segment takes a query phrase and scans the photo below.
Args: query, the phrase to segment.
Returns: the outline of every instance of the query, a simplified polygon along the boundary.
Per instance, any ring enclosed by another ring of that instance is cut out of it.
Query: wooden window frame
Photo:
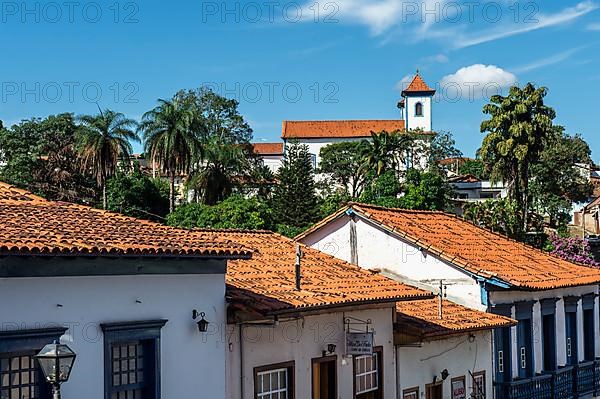
[[[467,395],[466,376],[464,375],[456,377],[455,377],[451,379],[450,384],[450,395],[451,399],[455,399],[454,397],[454,393],[453,386],[455,382],[459,382],[459,381],[463,383],[463,387],[465,391],[464,394],[464,398],[467,399]]]
[[[420,399],[419,396],[419,387],[417,386],[415,387],[413,387],[405,389],[402,392],[402,399],[406,399],[406,395],[415,394],[416,398],[416,399]]]
[[[253,371],[254,399],[258,399],[258,380],[257,378],[259,373],[261,373],[283,369],[288,369],[288,399],[295,399],[295,361],[287,361],[289,362],[276,363],[263,366],[255,367]]]
[[[154,395],[151,397],[145,396],[145,399],[161,399],[161,363],[160,359],[161,349],[161,330],[168,321],[166,320],[149,320],[147,321],[124,322],[114,323],[105,323],[100,325],[104,335],[104,395],[105,399],[111,399],[111,395],[113,390],[112,355],[112,348],[114,344],[125,343],[129,341],[139,341],[152,342],[154,352],[152,360],[153,367],[152,373],[155,380],[151,382]]]
[[[379,365],[378,382],[380,393],[380,397],[384,399],[384,383],[383,385],[384,377],[383,379],[384,371],[383,346],[377,346],[373,348],[373,353],[377,353]],[[352,360],[353,366],[353,371],[352,375],[353,383],[353,398],[357,398],[356,375],[356,356],[354,356]]]
[[[483,399],[487,399],[487,391],[486,372],[487,371],[483,370],[478,372],[472,373],[471,386],[472,392],[472,394],[474,390],[476,386],[476,378],[479,377],[483,377]],[[473,397],[472,395],[470,396]]]
[[[425,387],[425,393],[426,399],[427,399],[427,393],[430,388],[438,386],[443,386],[443,385],[444,380],[440,380],[433,383],[426,384]],[[443,387],[442,388],[442,399],[443,397]]]

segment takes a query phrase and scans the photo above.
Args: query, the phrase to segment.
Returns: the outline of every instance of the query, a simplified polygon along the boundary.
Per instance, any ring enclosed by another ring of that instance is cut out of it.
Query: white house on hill
[[[228,399],[253,398],[304,398],[327,399],[349,398],[364,399],[396,399],[397,378],[394,353],[394,323],[396,302],[431,298],[432,294],[357,267],[313,249],[301,246],[298,254],[298,243],[272,232],[220,231],[221,236],[254,249],[253,258],[229,262],[227,274],[228,320],[227,339],[229,351],[227,359]],[[357,336],[365,345],[358,348],[349,345]]]
[[[226,325],[225,275],[227,259],[251,257],[250,251],[213,233],[182,230],[74,204],[51,202],[0,182],[0,356],[0,397],[4,399],[44,399],[50,397],[49,387],[34,356],[46,345],[56,340],[68,345],[77,355],[69,380],[61,385],[64,398],[109,399],[117,398],[146,399],[203,397],[225,399],[226,381],[225,377],[226,345],[218,335],[201,332],[197,323],[204,318],[210,328]]]
[[[297,237],[301,242],[368,269],[377,268],[399,280],[424,288],[436,288],[442,280],[451,300],[472,308],[510,317],[518,321],[517,327],[495,329],[494,335],[494,380],[496,397],[509,399],[590,397],[599,395],[600,370],[599,326],[598,285],[600,281],[600,270],[575,264],[476,226],[453,215],[437,212],[390,209],[360,204],[351,204]]]
[[[343,120],[283,121],[281,137],[285,147],[291,142],[296,142],[307,145],[312,156],[314,166],[318,168],[320,161],[320,150],[327,145],[336,143],[358,141],[371,139],[371,132],[377,133],[383,131],[390,132],[419,130],[423,132],[423,138],[426,139],[433,134],[432,121],[433,98],[435,91],[428,86],[417,71],[410,84],[401,92],[402,100],[397,104],[400,111],[401,119],[385,120]],[[261,155],[260,146],[269,146],[274,149],[277,143],[257,143],[257,152]],[[265,164],[272,165],[272,153],[263,157]],[[426,160],[415,160],[414,162],[424,167]],[[277,155],[283,159],[283,153]]]

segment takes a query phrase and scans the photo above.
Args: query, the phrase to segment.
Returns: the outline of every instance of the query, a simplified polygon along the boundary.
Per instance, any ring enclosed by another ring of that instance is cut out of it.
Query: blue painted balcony
[[[496,399],[581,399],[590,398],[594,396],[600,396],[600,358],[595,361],[591,361],[583,362],[576,366],[570,366],[562,367],[553,372],[540,374],[530,378],[514,380],[510,382],[494,383],[496,390]]]

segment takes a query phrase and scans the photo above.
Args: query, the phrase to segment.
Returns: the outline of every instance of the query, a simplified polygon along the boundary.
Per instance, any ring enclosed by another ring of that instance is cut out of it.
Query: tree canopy
[[[527,230],[528,216],[528,201],[531,166],[540,156],[549,143],[556,138],[557,131],[553,124],[556,115],[555,111],[544,103],[544,99],[547,93],[547,87],[536,88],[533,84],[529,83],[522,88],[511,87],[508,96],[495,95],[491,97],[490,102],[484,106],[483,111],[490,118],[481,123],[481,132],[487,133],[483,141],[480,151],[480,156],[490,174],[492,181],[504,181],[509,190],[509,198],[516,202],[519,212],[520,223],[523,230]]]
[[[9,128],[0,128],[0,165],[0,180],[26,189],[51,200],[71,201],[90,204],[95,202],[96,193],[94,181],[85,175],[74,161],[78,157],[75,149],[79,128],[72,114],[51,115],[44,119],[36,118],[25,120]]]
[[[270,208],[267,204],[256,198],[245,198],[238,195],[233,195],[223,201],[213,206],[204,204],[196,203],[185,204],[180,206],[172,213],[167,217],[167,223],[172,226],[188,228],[229,228],[253,230],[260,229],[274,229],[273,215]]]
[[[276,176],[278,182],[273,191],[272,206],[275,220],[278,225],[278,230],[284,233],[290,234],[301,231],[317,221],[319,217],[319,203],[315,187],[315,179],[311,156],[307,146],[296,143],[293,143],[286,148],[286,154],[283,163]]]

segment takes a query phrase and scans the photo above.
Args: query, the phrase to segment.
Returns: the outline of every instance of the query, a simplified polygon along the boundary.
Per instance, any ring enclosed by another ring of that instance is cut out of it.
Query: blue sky
[[[241,111],[254,129],[255,140],[275,141],[280,137],[282,119],[385,119],[398,117],[397,103],[402,82],[418,68],[428,84],[440,88],[434,106],[433,129],[451,131],[465,154],[473,155],[483,139],[479,129],[485,96],[516,83],[523,84],[529,81],[549,87],[548,104],[556,108],[559,122],[571,133],[581,133],[596,151],[593,158],[600,161],[600,138],[597,119],[600,81],[600,1],[512,1],[387,0],[209,1],[106,1],[84,2],[2,2],[0,6],[0,47],[3,51],[0,66],[0,118],[7,126],[25,118],[61,112],[96,113],[98,104],[137,118],[154,106],[156,99],[169,97],[179,89],[208,85],[221,94],[239,99]]]

